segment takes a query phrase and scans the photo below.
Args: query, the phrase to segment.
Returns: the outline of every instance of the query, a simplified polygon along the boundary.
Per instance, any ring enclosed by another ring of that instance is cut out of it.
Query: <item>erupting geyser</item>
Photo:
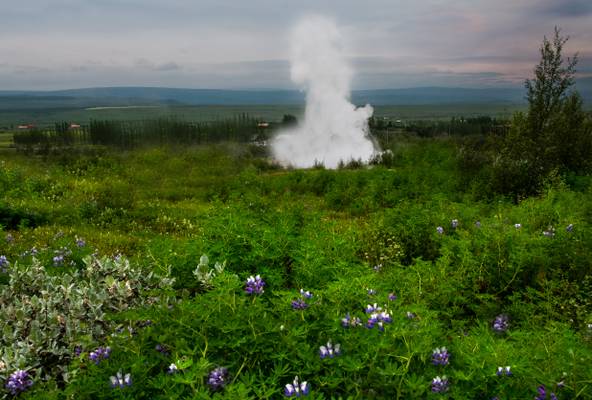
[[[296,26],[292,38],[291,76],[293,81],[307,91],[304,120],[298,127],[281,132],[273,141],[273,152],[276,159],[282,163],[301,168],[311,167],[317,163],[321,163],[328,168],[336,168],[342,160],[345,164],[353,159],[367,162],[378,150],[368,135],[368,118],[374,113],[371,105],[357,108],[349,101],[352,72],[341,49],[341,37],[336,25],[331,21],[322,17],[312,17],[304,20]]]

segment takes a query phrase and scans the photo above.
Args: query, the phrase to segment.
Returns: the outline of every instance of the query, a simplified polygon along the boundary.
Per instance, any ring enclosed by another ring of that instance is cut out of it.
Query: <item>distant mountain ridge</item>
[[[157,105],[291,105],[303,104],[305,100],[305,93],[294,90],[237,90],[162,88],[157,87],[101,87],[91,88],[48,91],[0,91],[0,110],[12,109],[90,107],[97,106]],[[525,89],[521,87],[496,88],[417,87],[419,88],[364,90],[356,90],[352,92],[352,100],[354,104],[391,105],[415,105],[472,103],[476,104],[491,103],[524,104]],[[577,88],[587,104],[592,103],[592,78],[582,78],[577,81]]]

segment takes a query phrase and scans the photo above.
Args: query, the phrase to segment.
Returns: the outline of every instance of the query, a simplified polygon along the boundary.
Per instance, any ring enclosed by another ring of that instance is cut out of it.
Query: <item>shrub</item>
[[[0,370],[0,378],[7,379],[8,374],[19,369],[34,371],[35,379],[46,379],[53,376],[60,381],[68,378],[68,364],[75,355],[75,346],[87,346],[103,339],[112,332],[113,324],[109,319],[109,314],[155,303],[163,299],[172,283],[169,279],[160,277],[131,266],[125,258],[104,258],[86,257],[84,269],[60,274],[52,274],[35,258],[30,265],[15,265],[9,269],[9,284],[0,289],[0,359],[7,368]],[[148,291],[159,288],[164,291],[157,295]]]

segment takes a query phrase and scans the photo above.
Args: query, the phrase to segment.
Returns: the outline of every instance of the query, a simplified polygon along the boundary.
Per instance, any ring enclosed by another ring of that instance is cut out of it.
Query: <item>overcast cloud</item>
[[[101,86],[158,86],[200,88],[293,88],[290,78],[288,60],[290,27],[299,19],[309,14],[322,14],[334,18],[342,29],[346,42],[346,49],[356,72],[354,88],[394,88],[431,85],[472,87],[517,85],[529,76],[538,58],[538,48],[544,35],[551,36],[555,25],[571,37],[566,50],[566,54],[580,53],[579,71],[592,76],[592,0],[371,0],[367,1],[353,0],[291,0],[33,0],[5,1],[0,5],[0,90],[29,89],[58,89]]]

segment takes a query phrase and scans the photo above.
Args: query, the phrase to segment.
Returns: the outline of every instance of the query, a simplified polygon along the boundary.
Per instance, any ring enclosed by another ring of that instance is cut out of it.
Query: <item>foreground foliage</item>
[[[248,148],[233,145],[172,149],[155,149],[72,158],[32,159],[17,155],[5,161],[0,172],[4,209],[10,217],[0,249],[2,271],[4,324],[11,324],[3,342],[2,384],[10,398],[11,387],[23,387],[21,398],[275,398],[307,392],[309,398],[533,398],[542,387],[561,398],[591,398],[592,312],[590,265],[592,258],[592,192],[589,176],[550,182],[540,196],[515,203],[504,198],[484,199],[457,172],[457,148],[452,140],[398,138],[386,167],[297,171],[279,170]],[[39,303],[35,317],[13,313]],[[86,298],[96,306],[88,308],[73,306]],[[94,252],[110,257],[85,258]],[[12,346],[16,340],[35,346]],[[17,358],[13,349],[24,349]]]

